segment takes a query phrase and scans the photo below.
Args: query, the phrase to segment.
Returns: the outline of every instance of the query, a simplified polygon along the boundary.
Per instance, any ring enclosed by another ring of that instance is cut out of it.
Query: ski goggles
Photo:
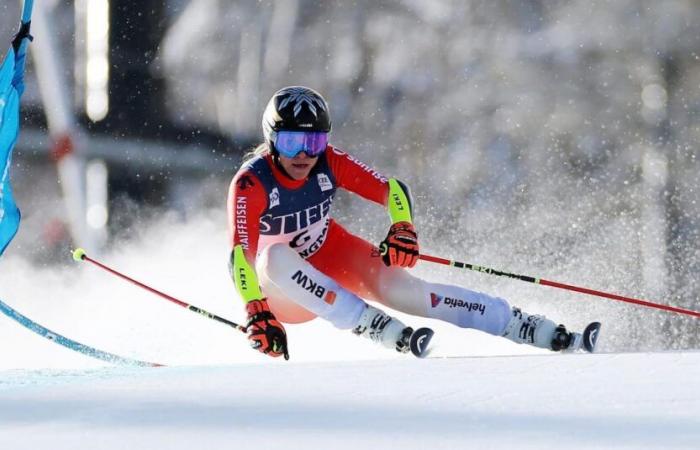
[[[275,149],[282,155],[288,158],[293,158],[303,151],[310,157],[315,157],[324,152],[328,144],[328,132],[298,131],[279,131],[275,133],[274,140]]]

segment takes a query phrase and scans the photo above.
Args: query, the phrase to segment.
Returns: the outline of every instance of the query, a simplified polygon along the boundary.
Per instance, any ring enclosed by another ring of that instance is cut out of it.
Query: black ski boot
[[[592,322],[584,329],[583,333],[567,332],[563,325],[559,325],[556,329],[552,342],[552,349],[556,351],[568,352],[574,352],[580,350],[593,353],[595,350],[601,326],[601,322]]]

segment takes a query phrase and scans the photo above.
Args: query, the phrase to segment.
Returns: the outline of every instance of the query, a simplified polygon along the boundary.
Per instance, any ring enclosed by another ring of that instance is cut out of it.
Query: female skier
[[[413,211],[409,190],[401,181],[385,177],[349,154],[327,143],[331,122],[328,105],[320,94],[306,87],[292,86],[277,91],[266,106],[262,121],[264,141],[255,151],[255,156],[243,164],[232,180],[228,197],[228,224],[232,251],[230,262],[231,275],[247,311],[247,334],[252,347],[268,355],[289,357],[284,323],[300,323],[319,316],[341,329],[346,329],[401,352],[408,352],[413,330],[363,299],[371,300],[407,314],[444,320],[460,327],[477,329],[493,335],[551,350],[575,350],[581,346],[581,335],[538,315],[529,315],[502,299],[456,286],[428,282],[411,275],[406,269],[415,266],[419,255],[417,235],[412,223]],[[343,188],[387,208],[391,223],[387,236],[377,247],[347,231],[329,216],[336,188]]]

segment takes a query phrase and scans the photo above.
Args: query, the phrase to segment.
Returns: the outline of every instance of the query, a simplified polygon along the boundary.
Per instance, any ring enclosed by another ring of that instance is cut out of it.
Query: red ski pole
[[[108,272],[134,284],[169,301],[205,317],[219,322],[225,324],[245,333],[247,328],[200,308],[177,299],[142,283],[119,272],[87,256],[85,250],[81,248],[77,248],[71,252],[75,261],[87,261]]]
[[[426,255],[418,256],[421,260],[449,266],[459,268],[485,273],[491,275],[506,277],[528,282],[586,294],[638,305],[691,316],[696,318],[700,318],[700,312],[667,305],[660,304],[649,301],[624,296],[591,289],[528,276],[510,273],[482,266]]]

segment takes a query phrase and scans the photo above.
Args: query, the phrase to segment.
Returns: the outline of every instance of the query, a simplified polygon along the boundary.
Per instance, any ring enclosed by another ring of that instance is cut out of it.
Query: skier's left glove
[[[285,359],[289,360],[286,333],[282,324],[278,321],[270,310],[266,299],[249,301],[246,305],[248,320],[246,330],[251,347],[261,352],[269,355],[273,357],[278,357],[284,355]]]
[[[379,247],[382,255],[382,260],[386,266],[414,267],[419,258],[419,247],[417,239],[417,235],[413,226],[410,222],[403,221],[395,223],[391,226],[387,236],[381,243]]]

